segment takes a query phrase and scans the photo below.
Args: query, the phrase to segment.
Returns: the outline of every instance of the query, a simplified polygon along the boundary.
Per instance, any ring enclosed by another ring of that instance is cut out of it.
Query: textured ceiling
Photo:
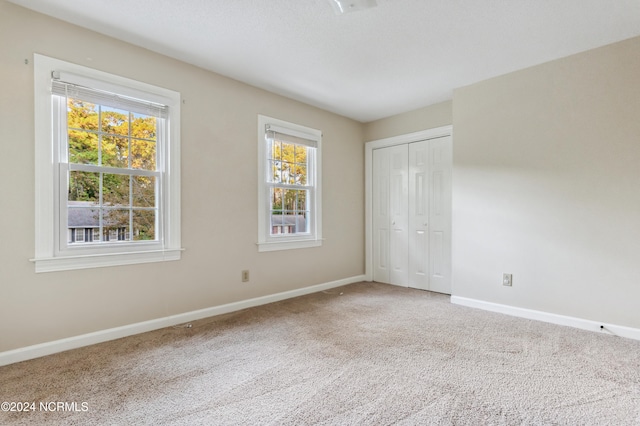
[[[327,0],[9,0],[14,3],[190,63],[267,90],[365,122],[451,99],[453,89],[509,72],[635,36],[640,35],[640,0],[379,0],[376,8],[337,16]]]

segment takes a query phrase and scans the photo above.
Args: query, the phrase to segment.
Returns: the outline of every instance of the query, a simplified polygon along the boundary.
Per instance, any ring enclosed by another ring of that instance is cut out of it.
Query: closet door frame
[[[426,140],[449,136],[453,136],[453,127],[450,125],[402,135],[372,141],[365,143],[365,281],[373,281],[373,179],[373,151],[376,149],[411,143]]]

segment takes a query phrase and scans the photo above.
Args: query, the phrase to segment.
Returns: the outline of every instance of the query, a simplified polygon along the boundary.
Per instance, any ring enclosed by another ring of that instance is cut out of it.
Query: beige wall
[[[640,327],[638,304],[640,297],[640,37],[629,40],[454,90],[453,111],[454,142],[453,205],[453,295],[632,327]],[[513,288],[502,287],[502,272],[513,273]]]
[[[415,110],[367,123],[364,126],[364,141],[371,141],[401,135],[452,124],[452,101],[446,101]]]
[[[41,15],[0,0],[0,72],[5,89],[0,97],[0,140],[3,162],[0,172],[1,207],[0,219],[0,352],[63,338],[364,274],[363,181],[363,129],[360,123],[287,99],[160,55]],[[36,274],[30,260],[34,255],[34,166],[33,53],[38,53],[157,85],[181,92],[184,101],[182,112],[182,245],[186,248],[182,261],[76,271]],[[262,114],[323,130],[323,232],[325,240],[321,248],[257,253],[257,114]],[[251,282],[240,283],[242,268],[251,270]]]

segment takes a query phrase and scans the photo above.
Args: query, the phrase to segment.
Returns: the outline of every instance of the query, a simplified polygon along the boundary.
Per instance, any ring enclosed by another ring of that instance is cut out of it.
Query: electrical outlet
[[[242,282],[248,282],[249,280],[249,270],[243,270],[241,276]]]
[[[504,273],[503,274],[503,286],[512,286],[512,274]]]

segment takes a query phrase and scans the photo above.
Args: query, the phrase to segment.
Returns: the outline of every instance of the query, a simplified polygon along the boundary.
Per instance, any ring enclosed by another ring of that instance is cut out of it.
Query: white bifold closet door
[[[446,293],[451,293],[451,173],[452,151],[451,136],[373,150],[373,281]]]
[[[408,286],[408,265],[406,261],[408,254],[407,236],[408,230],[408,157],[406,145],[373,150],[373,198],[374,280],[404,286]]]

